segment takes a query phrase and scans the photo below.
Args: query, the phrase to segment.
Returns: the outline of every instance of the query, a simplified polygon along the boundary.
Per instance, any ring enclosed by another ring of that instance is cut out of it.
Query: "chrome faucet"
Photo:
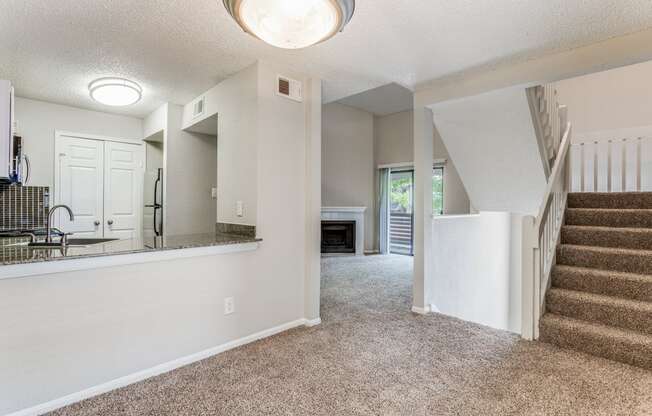
[[[46,229],[46,243],[52,243],[51,231],[52,217],[54,212],[59,208],[63,208],[67,210],[69,215],[70,221],[74,221],[74,215],[70,207],[66,205],[56,205],[51,207],[48,215],[48,219]],[[66,236],[62,237],[62,243],[64,238]]]

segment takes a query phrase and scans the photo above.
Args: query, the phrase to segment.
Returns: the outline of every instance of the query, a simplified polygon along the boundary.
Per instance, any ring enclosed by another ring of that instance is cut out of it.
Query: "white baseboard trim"
[[[415,306],[412,307],[412,312],[418,314],[425,315],[431,312],[430,307],[430,305],[426,305],[426,307],[424,308],[419,307]]]
[[[321,318],[318,318],[310,320],[306,319],[304,326],[308,327],[312,327],[320,325],[322,323]]]
[[[293,321],[268,329],[264,330],[224,344],[186,356],[106,382],[75,393],[70,394],[35,406],[7,414],[6,416],[38,416],[89,398],[162,374],[235,348],[301,326],[311,327],[322,323],[320,318],[309,320],[304,318]]]

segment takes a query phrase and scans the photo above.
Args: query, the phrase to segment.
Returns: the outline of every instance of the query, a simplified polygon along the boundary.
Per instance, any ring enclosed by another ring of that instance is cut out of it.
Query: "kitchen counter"
[[[28,247],[29,238],[0,238],[0,265],[5,266],[57,261],[63,260],[91,258],[95,257],[145,253],[206,247],[238,245],[263,241],[254,237],[232,234],[218,233],[183,235],[163,237],[154,237],[141,239],[119,240],[88,246],[71,246],[63,250],[59,248],[48,249]]]

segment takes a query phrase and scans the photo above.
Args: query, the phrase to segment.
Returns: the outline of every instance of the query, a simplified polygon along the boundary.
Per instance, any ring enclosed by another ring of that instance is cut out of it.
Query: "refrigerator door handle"
[[[160,208],[161,207],[155,206],[154,208],[153,223],[153,227],[155,236],[159,236],[160,234],[160,233],[157,229],[157,213]]]
[[[157,171],[157,178],[155,182],[154,197],[154,232],[156,236],[160,236],[162,234],[162,230],[157,230],[157,225],[158,223],[157,218],[157,214],[160,209],[162,211],[163,206],[163,202],[162,197],[159,204],[159,185],[161,185],[162,179],[162,170],[160,167]]]
[[[160,176],[160,172],[159,170],[159,174],[155,182],[154,195],[154,205],[157,205],[158,203],[158,186],[161,180]]]

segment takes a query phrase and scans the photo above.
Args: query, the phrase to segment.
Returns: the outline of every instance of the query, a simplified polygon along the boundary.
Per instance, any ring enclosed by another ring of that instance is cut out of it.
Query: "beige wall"
[[[375,140],[376,166],[380,165],[398,163],[413,163],[413,111],[406,111],[386,116],[375,118],[374,130]],[[448,215],[461,214],[468,214],[470,210],[469,198],[456,168],[441,138],[435,128],[433,140],[433,159],[446,159],[447,161],[444,167],[444,214]]]
[[[301,252],[290,236],[277,233],[255,251],[198,257],[12,279],[0,280],[0,331],[2,338],[0,345],[0,414],[5,414],[59,398],[183,357],[227,343],[240,338],[303,318],[302,274],[297,260],[286,254]],[[235,313],[226,317],[223,313],[224,297],[235,297]]]
[[[313,185],[321,183],[321,169],[314,169],[314,159],[321,160],[321,81],[268,62],[259,61],[202,94],[184,107],[182,124],[185,128],[218,114],[218,146],[217,177],[218,184],[217,213],[218,221],[223,222],[256,225],[257,234],[268,248],[259,258],[261,264],[276,265],[276,269],[270,269],[270,276],[281,273],[302,278],[300,287],[290,288],[308,294],[304,307],[307,317],[315,320],[319,315],[319,265],[321,188]],[[302,102],[290,100],[275,93],[275,84],[280,73],[303,82],[306,94]],[[192,117],[193,104],[201,98],[205,98],[205,110],[201,116]],[[244,201],[244,215],[240,218],[236,213],[236,201]]]
[[[556,83],[560,103],[567,105],[569,109],[569,118],[573,125],[573,134],[579,135],[591,132],[646,126],[652,126],[652,61],[569,79]]]
[[[200,96],[205,98],[205,110],[202,116],[193,119],[192,110],[194,101],[184,106],[182,128],[187,128],[218,113],[218,135],[217,185],[218,190],[217,209],[217,217],[219,222],[256,225],[258,202],[257,198],[258,180],[258,142],[261,131],[258,119],[259,101],[258,93],[259,69],[261,65],[257,63],[221,82]],[[238,216],[236,210],[236,201],[242,201],[244,208],[243,216]],[[273,92],[273,84],[267,87]]]
[[[375,145],[376,159],[376,166],[380,165],[398,163],[412,163],[414,158],[413,143],[413,111],[405,111],[381,117],[375,117],[374,122]]]
[[[322,123],[322,206],[366,206],[367,210],[365,214],[365,250],[374,250],[375,219],[374,154],[374,119],[373,114],[337,103],[333,103],[323,106]]]
[[[217,205],[211,194],[212,188],[217,186],[217,137],[181,130],[182,113],[183,107],[169,103],[168,108],[167,127],[165,131],[165,167],[164,172],[165,206],[164,210],[165,220],[165,235],[199,234],[214,231],[217,214]]]
[[[161,133],[167,127],[168,113],[168,103],[165,103],[144,118],[143,123],[143,137],[146,139],[150,139],[150,137]]]

